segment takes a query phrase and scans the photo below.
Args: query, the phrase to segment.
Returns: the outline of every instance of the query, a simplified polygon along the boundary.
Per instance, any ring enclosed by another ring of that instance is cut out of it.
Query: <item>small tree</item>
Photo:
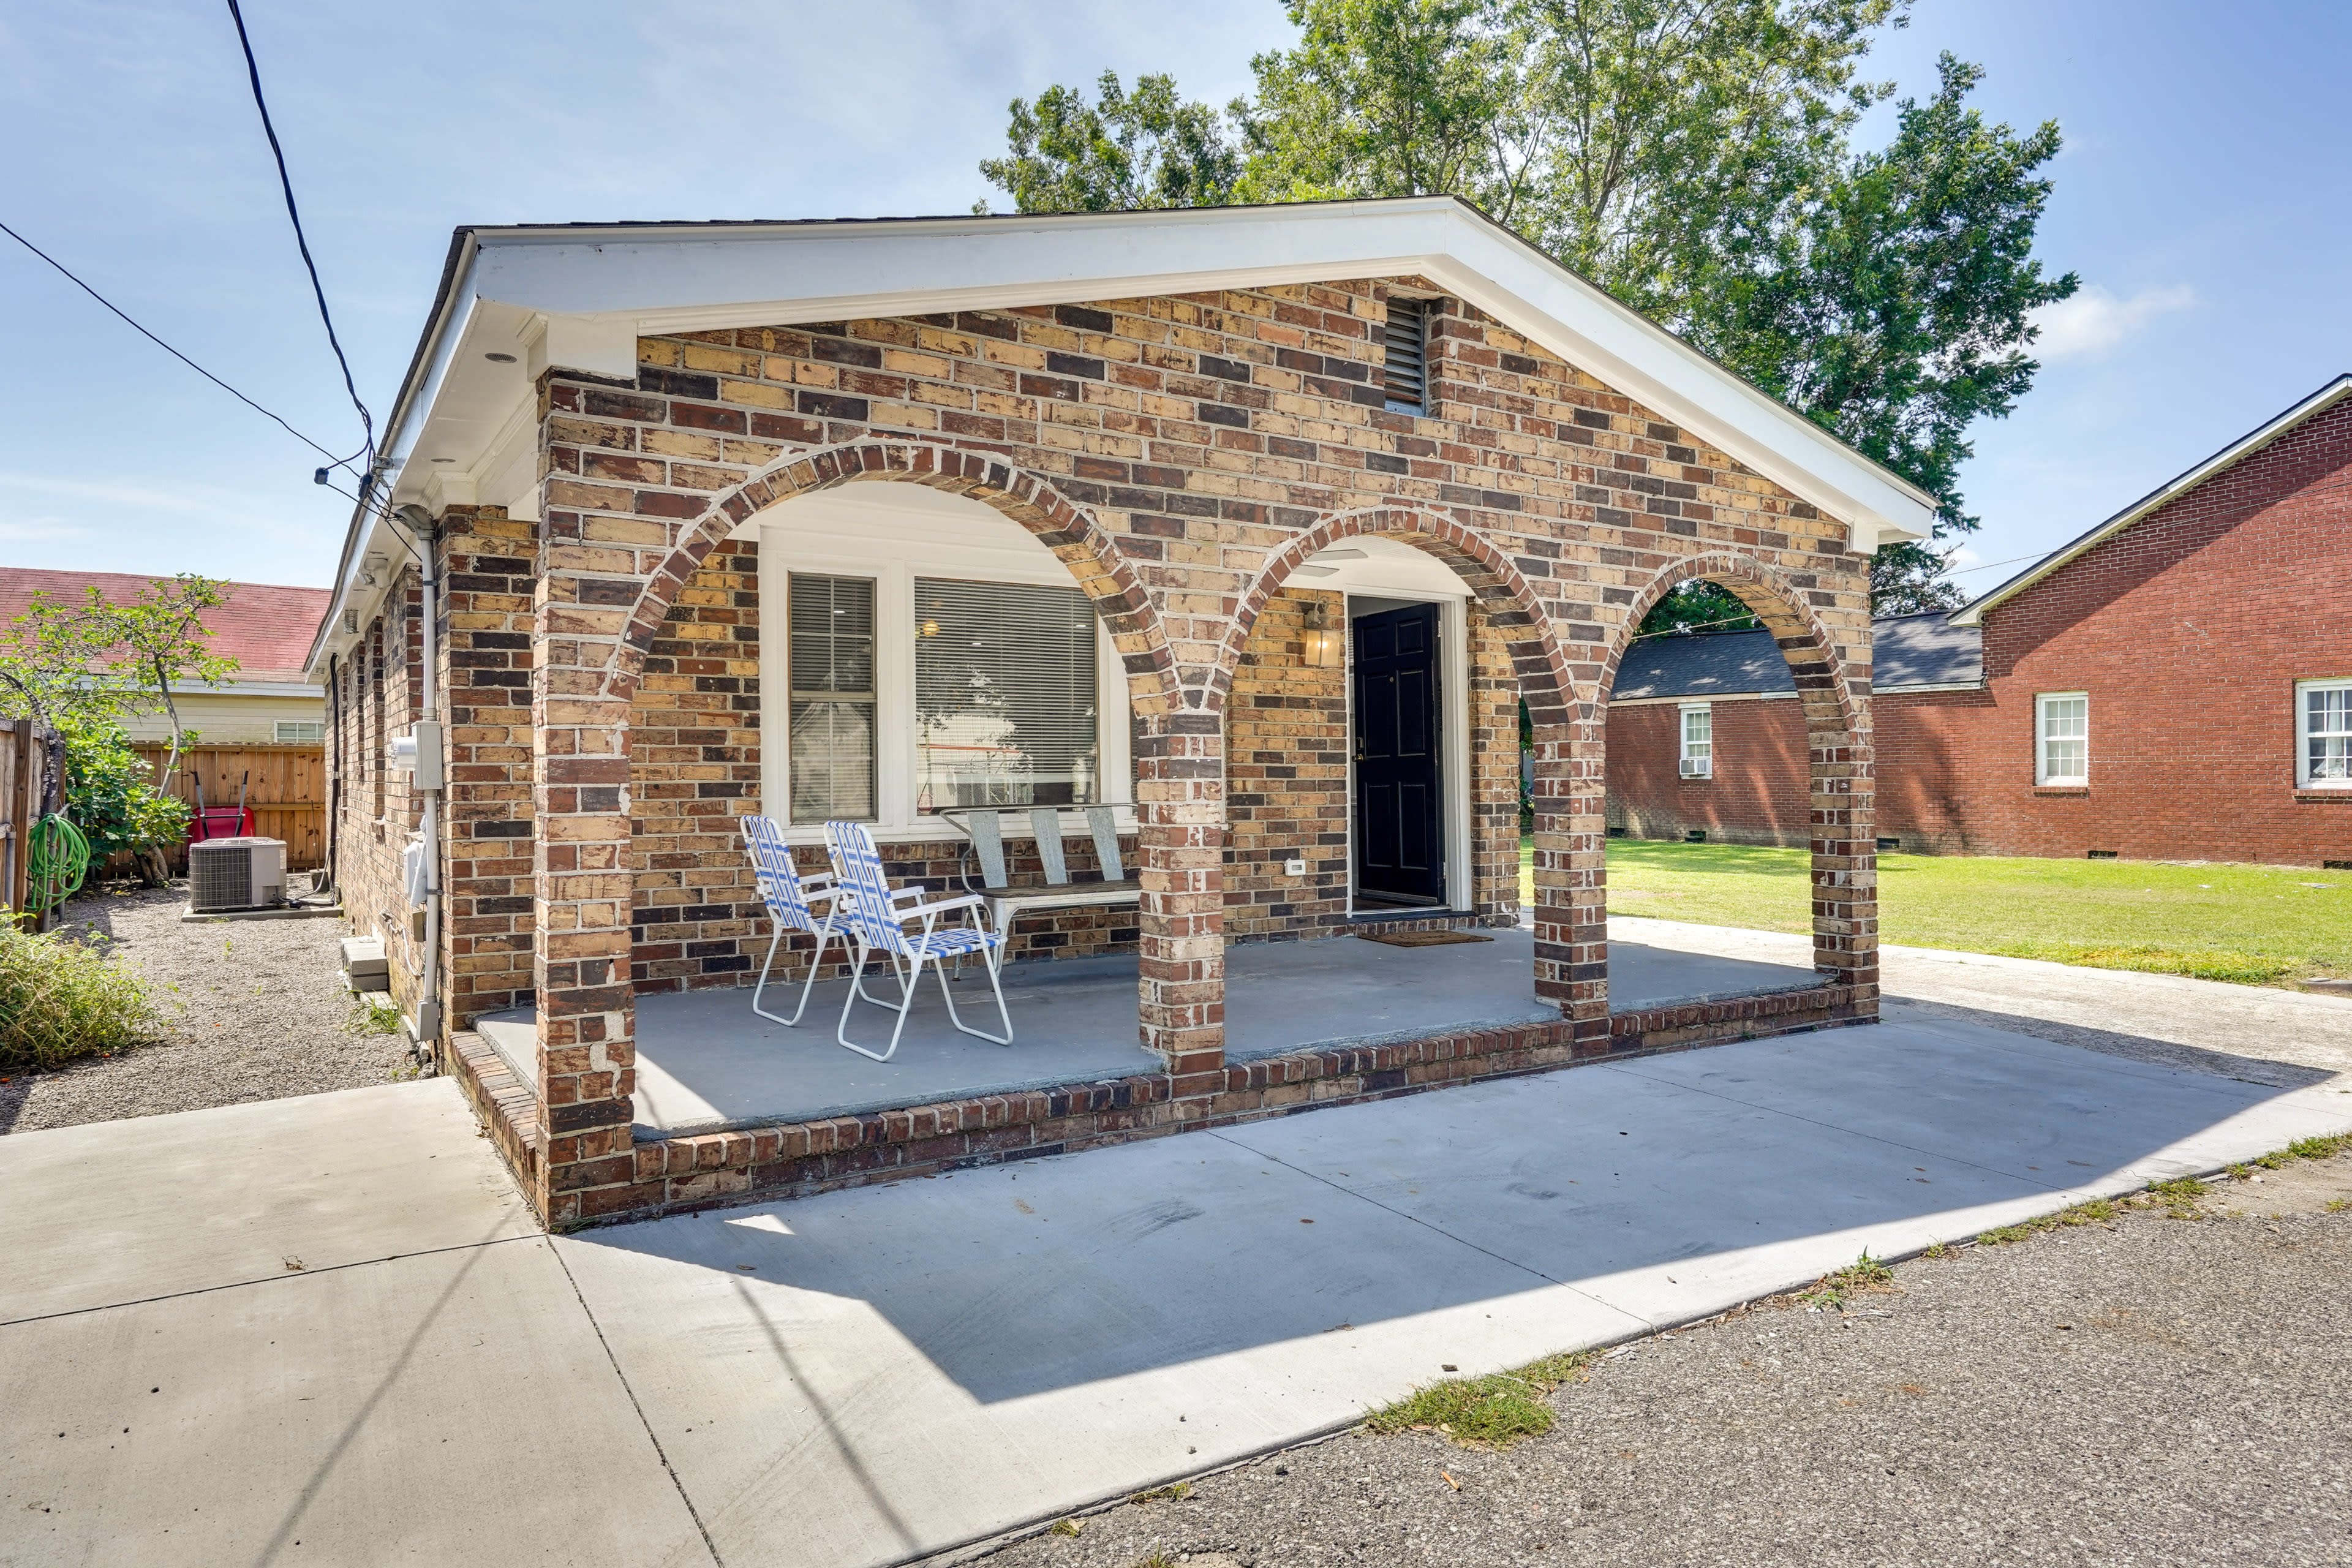
[[[161,848],[184,829],[187,810],[160,789],[121,728],[125,717],[160,711],[170,719],[173,741],[161,776],[168,780],[187,739],[173,701],[173,686],[225,684],[238,669],[236,659],[209,652],[202,614],[226,602],[228,583],[191,574],[152,580],[140,597],[129,603],[110,603],[95,584],[78,599],[36,593],[26,613],[0,630],[0,717],[33,717],[67,740],[66,785],[71,813],[97,855],[125,848],[140,854],[151,877],[163,876]]]
[[[168,777],[186,738],[173,697],[174,685],[224,685],[239,668],[236,659],[209,652],[203,613],[227,602],[226,582],[185,574],[152,581],[141,597],[127,604],[110,602],[95,584],[79,600],[36,592],[26,612],[0,631],[0,711],[11,717],[31,716],[61,730],[69,719],[113,721],[161,710],[172,722],[173,741],[164,773]]]

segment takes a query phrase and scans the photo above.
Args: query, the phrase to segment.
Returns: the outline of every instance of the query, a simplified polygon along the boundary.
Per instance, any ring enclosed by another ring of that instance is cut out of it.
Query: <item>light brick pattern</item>
[[[1537,989],[1564,1007],[1565,1050],[1611,1050],[1603,938],[1604,696],[1630,627],[1658,595],[1688,576],[1719,576],[1758,608],[1792,658],[1807,710],[1818,954],[1859,1016],[1875,1012],[1866,563],[1843,551],[1844,528],[1475,311],[1447,303],[1433,314],[1431,417],[1388,413],[1377,384],[1387,284],[1374,280],[987,313],[730,331],[642,340],[634,385],[554,369],[541,379],[544,480],[532,611],[533,922],[547,1215],[557,1224],[644,1206],[642,1149],[632,1151],[634,920],[670,889],[637,824],[683,821],[685,801],[645,767],[744,768],[743,743],[724,742],[725,762],[687,763],[663,713],[709,717],[659,685],[698,610],[674,622],[704,572],[737,525],[792,498],[847,482],[917,482],[971,496],[1029,528],[1095,600],[1123,657],[1138,716],[1139,1037],[1166,1065],[1159,1085],[1170,1127],[1200,1123],[1232,1089],[1223,1058],[1223,959],[1230,890],[1226,885],[1228,828],[1265,822],[1228,813],[1227,731],[1253,639],[1304,556],[1354,534],[1384,532],[1443,559],[1464,578],[1479,637],[1479,905],[1499,916],[1511,905],[1516,698],[1525,697],[1537,725]],[[1276,919],[1246,896],[1240,919],[1257,934]],[[695,919],[696,941],[744,942],[729,932]]]

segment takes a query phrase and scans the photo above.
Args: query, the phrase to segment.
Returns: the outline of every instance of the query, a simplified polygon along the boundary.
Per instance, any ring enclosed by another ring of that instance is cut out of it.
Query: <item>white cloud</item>
[[[0,518],[0,543],[22,543],[52,542],[92,536],[96,531],[59,517],[36,517],[18,519]]]
[[[2124,300],[2095,285],[2081,289],[2071,298],[2030,312],[2029,321],[2042,333],[2032,351],[2042,361],[2100,357],[2160,315],[2187,309],[2197,303],[2190,285],[2147,288]]]

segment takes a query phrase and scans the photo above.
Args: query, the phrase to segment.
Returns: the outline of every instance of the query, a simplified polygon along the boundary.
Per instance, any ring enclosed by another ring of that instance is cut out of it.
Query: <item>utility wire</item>
[[[208,381],[277,424],[314,450],[332,459],[335,456],[330,449],[289,425],[287,421],[211,373],[137,321],[63,265],[5,223],[0,223],[0,231],[18,242],[131,328]],[[338,467],[348,463],[351,459],[338,459]]]
[[[268,111],[257,63],[237,0],[226,0],[240,39],[256,104],[278,168],[285,201],[326,332],[345,382],[348,394],[362,420],[365,438],[357,457],[373,458],[374,449],[373,416],[359,395],[349,363],[338,338],[316,267],[308,246],[282,149]]]

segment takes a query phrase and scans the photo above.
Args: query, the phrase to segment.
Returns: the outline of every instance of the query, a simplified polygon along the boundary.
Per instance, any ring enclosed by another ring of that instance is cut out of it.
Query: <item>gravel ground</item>
[[[329,1091],[382,1083],[408,1068],[403,1037],[352,1033],[355,1005],[340,975],[340,921],[328,918],[186,924],[178,920],[187,900],[184,889],[88,896],[70,902],[65,929],[92,928],[114,940],[119,960],[141,967],[173,1026],[165,1042],[120,1057],[86,1061],[55,1073],[19,1075],[0,1086],[0,1132],[21,1131]]]
[[[1894,1292],[1849,1297],[1847,1311],[1766,1305],[1712,1326],[1661,1335],[1620,1351],[1551,1396],[1555,1427],[1506,1452],[1469,1452],[1427,1432],[1384,1438],[1354,1432],[1199,1480],[1182,1500],[1119,1505],[1084,1520],[1078,1537],[1034,1536],[989,1555],[991,1568],[1120,1568],[1188,1561],[1194,1568],[1398,1563],[1520,1564],[2290,1564],[2352,1563],[2352,1305],[2342,1287],[2352,1264],[2352,1155],[2220,1185],[2194,1222],[2147,1214],[1899,1267]]]

